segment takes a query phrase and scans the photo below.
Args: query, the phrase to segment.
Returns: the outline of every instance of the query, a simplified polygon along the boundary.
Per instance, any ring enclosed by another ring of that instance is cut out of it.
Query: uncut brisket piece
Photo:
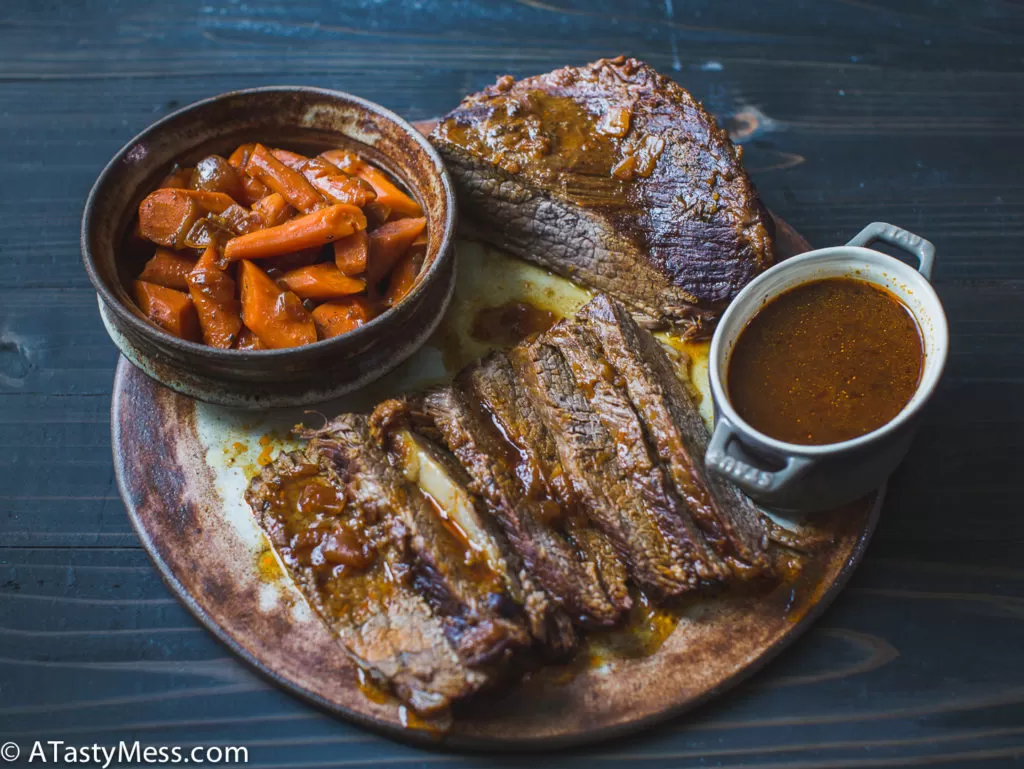
[[[600,343],[604,359],[617,371],[661,461],[668,470],[679,496],[686,501],[688,512],[718,555],[738,566],[747,575],[769,569],[766,534],[758,509],[733,484],[706,470],[704,459],[708,438],[706,428],[694,401],[662,347],[650,333],[639,327],[623,306],[600,294],[577,313],[576,320]]]
[[[619,57],[515,81],[509,75],[466,99],[440,122],[430,136],[454,177],[461,209],[480,225],[478,235],[515,254],[620,299],[649,321],[686,324],[693,333],[708,325],[747,282],[772,264],[774,227],[740,161],[741,152],[688,92],[641,61]]]
[[[367,417],[356,414],[341,414],[319,430],[306,432],[303,436],[312,438],[307,452],[351,479],[348,488],[354,502],[363,508],[373,510],[389,524],[388,534],[411,568],[413,588],[424,597],[444,623],[448,637],[462,660],[472,666],[504,663],[517,649],[528,646],[530,641],[521,610],[507,593],[501,575],[473,568],[467,561],[465,545],[449,530],[420,490],[391,465],[384,451],[371,437]]]
[[[315,512],[297,507],[296,493],[288,494],[288,486],[296,481],[332,487],[344,499],[344,484],[332,470],[321,466],[303,452],[281,455],[252,481],[245,495],[259,523],[298,587],[328,627],[336,635],[357,665],[379,684],[387,688],[422,715],[443,710],[454,701],[468,696],[493,682],[490,671],[470,668],[459,656],[448,640],[445,625],[403,577],[408,570],[385,530],[388,522],[379,520],[376,511],[357,506],[317,505]],[[338,571],[331,560],[315,564],[310,552],[353,524],[364,533],[372,562],[364,569]]]

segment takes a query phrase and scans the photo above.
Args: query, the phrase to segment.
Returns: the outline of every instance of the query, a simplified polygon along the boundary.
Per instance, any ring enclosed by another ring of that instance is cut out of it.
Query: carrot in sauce
[[[259,339],[263,346],[274,349],[299,346],[317,341],[316,327],[310,314],[303,306],[301,301],[293,292],[283,290],[253,262],[244,259],[240,265],[241,302],[243,322]]]

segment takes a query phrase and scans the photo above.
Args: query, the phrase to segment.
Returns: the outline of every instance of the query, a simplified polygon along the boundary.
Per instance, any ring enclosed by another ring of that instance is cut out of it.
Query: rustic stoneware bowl
[[[81,240],[84,265],[98,294],[101,316],[112,339],[124,356],[148,375],[176,391],[207,402],[236,407],[251,408],[306,404],[338,396],[368,384],[402,362],[430,336],[446,310],[454,284],[455,257],[452,245],[456,213],[451,181],[438,154],[412,126],[383,107],[343,92],[306,87],[272,87],[226,93],[188,106],[153,124],[122,148],[101,173],[89,196],[83,216]],[[298,348],[264,351],[221,350],[186,341],[165,333],[142,316],[129,295],[128,286],[141,269],[143,256],[132,253],[130,231],[139,202],[154,189],[174,163],[188,165],[211,153],[228,154],[236,145],[252,140],[299,151],[318,152],[335,146],[355,150],[397,178],[422,203],[428,223],[428,251],[416,286],[401,303],[351,333]]]

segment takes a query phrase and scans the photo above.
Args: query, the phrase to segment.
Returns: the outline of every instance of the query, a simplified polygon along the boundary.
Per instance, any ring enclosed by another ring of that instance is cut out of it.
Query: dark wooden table
[[[0,11],[0,554],[0,740],[21,742],[24,756],[34,741],[247,746],[251,766],[714,766],[835,767],[936,764],[1001,766],[1024,757],[1024,250],[1024,73],[1024,5],[1008,0],[766,2],[541,0],[482,2],[255,3],[175,0],[152,3],[7,0]],[[840,244],[872,220],[889,220],[933,240],[939,249],[935,282],[951,318],[952,352],[945,380],[909,458],[893,479],[877,535],[850,586],[813,629],[760,675],[709,706],[634,738],[569,754],[528,758],[442,755],[410,749],[331,718],[270,686],[229,655],[168,595],[129,526],[111,472],[108,409],[116,353],[100,323],[94,294],[79,263],[78,226],[85,195],[104,163],[132,135],[177,106],[226,90],[269,84],[311,84],[359,93],[415,120],[436,115],[501,74],[528,75],[621,52],[643,57],[693,91],[745,146],[747,163],[768,205],[819,246]]]

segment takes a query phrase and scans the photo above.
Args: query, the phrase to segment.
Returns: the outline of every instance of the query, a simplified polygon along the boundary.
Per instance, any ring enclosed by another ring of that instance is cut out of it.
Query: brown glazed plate
[[[117,368],[112,411],[113,448],[118,485],[137,533],[170,588],[203,624],[238,655],[280,686],[340,716],[399,739],[448,748],[526,750],[594,742],[633,731],[696,706],[748,677],[798,636],[836,596],[861,558],[877,518],[882,494],[814,521],[815,530],[832,540],[806,565],[798,579],[755,593],[726,592],[692,598],[688,604],[656,618],[656,633],[643,636],[609,635],[592,638],[573,663],[540,669],[506,691],[481,695],[443,724],[424,724],[387,696],[361,688],[357,669],[283,572],[243,498],[243,490],[260,465],[291,444],[287,433],[296,422],[320,420],[320,416],[297,408],[255,414],[197,402],[159,385],[122,358]],[[467,333],[477,309],[519,298],[566,316],[590,297],[588,292],[565,280],[468,240],[457,242],[460,267],[453,300],[439,328],[423,348],[385,378],[340,400],[316,407],[324,415],[365,408],[384,397],[440,381],[488,349]],[[706,369],[707,344],[684,345],[692,361],[687,374],[704,397],[701,406],[710,422]],[[809,249],[805,241],[780,221],[778,242],[784,257]]]

